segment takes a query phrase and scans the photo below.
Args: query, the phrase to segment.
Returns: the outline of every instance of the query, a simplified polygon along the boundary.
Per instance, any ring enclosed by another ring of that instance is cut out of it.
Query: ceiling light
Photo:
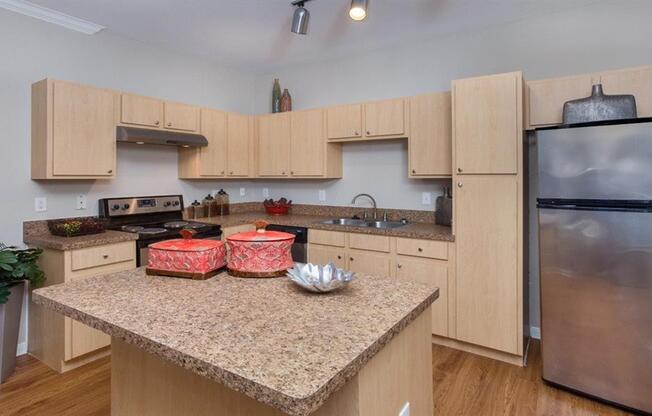
[[[293,16],[291,30],[294,33],[303,35],[307,34],[310,15],[308,10],[304,8],[304,3],[311,0],[297,0],[290,3],[294,6],[296,6]]]
[[[71,16],[45,7],[21,0],[0,0],[0,8],[2,8],[54,24],[86,34],[94,34],[106,28],[95,23]]]
[[[361,21],[366,17],[367,11],[368,0],[352,0],[350,9],[349,14],[352,19],[356,21]]]

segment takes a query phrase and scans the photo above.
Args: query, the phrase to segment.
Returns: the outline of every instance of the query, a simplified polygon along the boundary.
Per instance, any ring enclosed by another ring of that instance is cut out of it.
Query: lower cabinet
[[[444,337],[454,337],[454,328],[455,302],[448,288],[454,287],[454,243],[441,241],[415,239],[320,230],[309,230],[308,260],[312,263],[323,264],[331,262],[342,268],[353,271],[359,274],[396,278],[407,281],[415,281],[439,287],[439,297],[432,306],[432,334]]]
[[[29,304],[29,353],[58,372],[64,372],[109,354],[110,337],[103,333],[53,311],[44,308],[34,303]],[[132,269],[136,267],[135,255],[136,251],[135,242],[129,241],[109,245],[66,251],[45,249],[38,263],[47,277],[46,286],[63,283],[109,273]],[[83,268],[78,262],[84,258]]]

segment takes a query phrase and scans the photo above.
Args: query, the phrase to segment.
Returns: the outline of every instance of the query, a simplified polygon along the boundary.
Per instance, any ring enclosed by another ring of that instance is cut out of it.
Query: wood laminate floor
[[[549,416],[628,415],[629,413],[545,385],[541,379],[541,362],[539,344],[535,342],[531,347],[529,364],[527,368],[522,368],[440,346],[433,346],[433,367],[435,415],[456,416],[511,415],[516,416]],[[0,416],[110,416],[110,358],[104,358],[61,375],[53,371],[32,357],[26,355],[19,357],[16,373],[0,386]]]

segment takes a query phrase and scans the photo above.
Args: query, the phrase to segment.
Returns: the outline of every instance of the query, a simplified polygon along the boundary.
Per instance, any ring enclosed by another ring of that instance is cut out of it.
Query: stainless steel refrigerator
[[[543,129],[536,132],[538,175],[539,257],[540,263],[541,329],[543,364],[543,378],[548,382],[616,404],[646,412],[652,412],[652,119],[640,122],[618,123],[594,123],[576,127]]]

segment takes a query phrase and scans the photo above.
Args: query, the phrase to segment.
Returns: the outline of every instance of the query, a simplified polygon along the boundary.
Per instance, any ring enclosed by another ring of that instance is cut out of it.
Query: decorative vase
[[[273,113],[277,113],[281,111],[281,89],[280,85],[279,80],[280,79],[276,78],[274,80],[272,96],[272,111]]]
[[[18,341],[20,322],[24,293],[26,286],[25,281],[20,281],[15,283],[11,283],[9,288],[10,294],[7,303],[0,305],[0,383],[2,383],[14,372],[16,364],[16,357]]]
[[[283,112],[287,112],[292,110],[292,99],[288,89],[284,89],[281,97],[280,104],[280,111]]]

